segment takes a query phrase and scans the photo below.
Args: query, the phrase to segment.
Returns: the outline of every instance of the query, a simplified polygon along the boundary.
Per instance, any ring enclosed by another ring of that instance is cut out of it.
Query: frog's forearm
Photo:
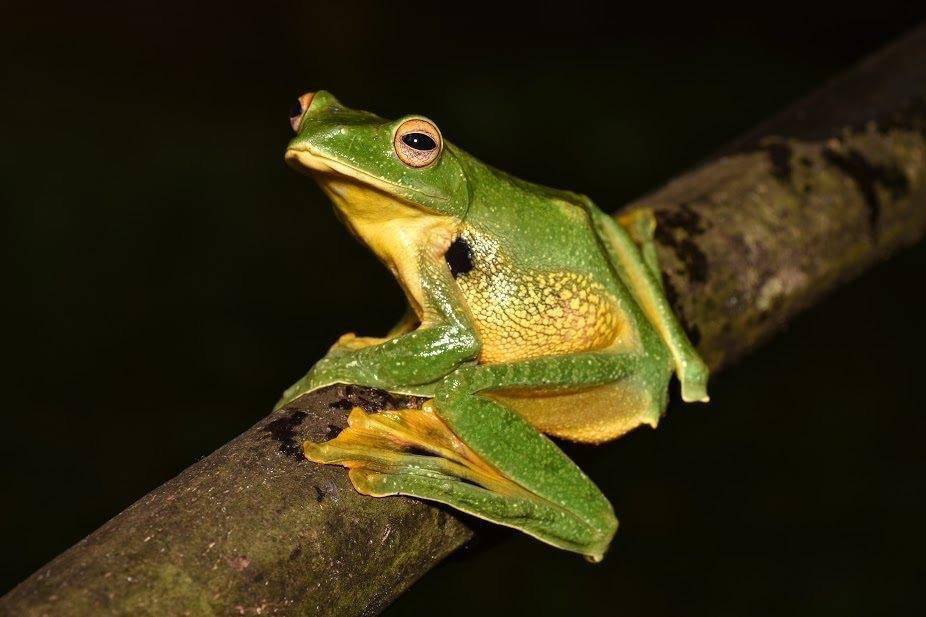
[[[463,324],[450,323],[418,330],[389,340],[383,343],[353,351],[328,356],[320,361],[301,379],[286,391],[277,407],[286,404],[304,393],[335,383],[346,383],[394,390],[398,387],[426,384],[442,378],[464,362],[475,358],[479,349],[478,341],[474,333]]]
[[[415,330],[388,338],[380,343],[355,349],[334,348],[327,356],[314,365],[306,375],[287,390],[277,404],[277,408],[312,390],[338,383],[346,383],[408,393],[420,393],[415,387],[437,381],[468,360],[473,360],[479,355],[480,343],[470,322],[468,311],[460,301],[452,276],[443,260],[430,258],[425,253],[418,264],[422,289],[430,317],[428,324]],[[400,332],[416,322],[416,318],[407,315],[390,334]]]
[[[322,361],[319,368],[319,378],[338,378],[349,377],[355,384],[385,387],[393,387],[397,385],[417,385],[441,378],[465,361],[474,358],[479,349],[475,336],[462,325],[441,325],[413,332],[397,337],[379,345],[369,347]]]

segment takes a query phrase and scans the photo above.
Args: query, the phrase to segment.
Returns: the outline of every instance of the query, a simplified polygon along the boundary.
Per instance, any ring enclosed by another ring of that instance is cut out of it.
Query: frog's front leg
[[[649,365],[645,359],[629,354],[591,353],[541,358],[517,363],[464,366],[446,377],[437,388],[435,397],[420,409],[368,415],[359,410],[352,411],[349,428],[332,441],[323,444],[305,443],[306,457],[316,462],[341,464],[351,468],[350,479],[360,492],[376,496],[404,494],[445,503],[481,518],[518,529],[552,545],[583,554],[596,561],[602,558],[618,525],[611,505],[594,484],[556,445],[517,414],[486,394],[492,391],[541,389],[547,393],[592,387],[646,374]]]
[[[345,336],[301,379],[286,390],[276,406],[278,408],[305,393],[330,385],[341,383],[381,388],[395,392],[417,393],[420,386],[437,381],[468,360],[474,360],[479,352],[479,341],[469,321],[469,315],[458,296],[458,291],[444,262],[423,259],[420,265],[424,298],[428,312],[427,325],[408,331],[414,324],[411,318],[404,318],[391,334],[402,331],[406,333],[385,338],[374,344],[353,344],[355,337]]]

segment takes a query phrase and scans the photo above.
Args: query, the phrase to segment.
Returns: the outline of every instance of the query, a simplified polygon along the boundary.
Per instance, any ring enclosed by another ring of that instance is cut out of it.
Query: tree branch
[[[344,425],[345,411],[355,403],[369,410],[415,404],[414,400],[360,388],[338,387],[309,395],[270,415],[244,434],[157,489],[48,564],[0,600],[0,613],[20,615],[70,614],[195,615],[226,614],[374,614],[471,535],[464,521],[449,511],[407,498],[371,499],[352,490],[342,468],[311,465],[301,457],[300,442],[328,438]],[[668,185],[629,207],[654,207],[659,222],[657,239],[670,297],[693,340],[713,368],[725,367],[769,337],[797,312],[811,305],[829,290],[922,236],[926,228],[926,28],[920,28]]]

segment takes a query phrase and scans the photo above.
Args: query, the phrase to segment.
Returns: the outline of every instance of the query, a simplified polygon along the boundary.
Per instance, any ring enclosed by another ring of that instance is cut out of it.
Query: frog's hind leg
[[[431,404],[435,412],[476,455],[490,462],[498,474],[519,489],[518,493],[488,495],[477,503],[473,513],[482,518],[518,529],[554,546],[584,554],[593,561],[601,560],[617,528],[617,521],[610,503],[586,475],[551,441],[520,415],[490,394],[494,392],[516,389],[541,389],[547,392],[608,384],[659,369],[640,356],[603,352],[544,357],[518,362],[467,366],[451,374],[441,383]],[[466,509],[451,496],[420,495]],[[642,419],[650,410],[640,410]]]
[[[516,525],[531,534],[531,528],[544,526],[538,519],[546,518],[545,524],[563,527],[564,512],[538,506],[537,497],[501,473],[461,441],[433,411],[433,405],[425,404],[424,409],[410,409],[369,414],[356,407],[349,414],[347,427],[333,440],[318,444],[307,442],[303,446],[306,457],[311,461],[324,464],[339,464],[348,468],[350,481],[359,492],[373,496],[408,495],[448,504],[465,512],[503,524],[521,523]],[[556,545],[579,552],[587,552],[585,542],[564,540]]]
[[[513,527],[557,547],[580,553],[595,561],[602,558],[618,526],[611,505],[587,476],[552,442],[506,405],[481,394],[500,389],[541,387],[552,390],[608,383],[650,370],[641,358],[604,353],[540,358],[511,364],[471,365],[460,369],[443,380],[434,397],[420,409],[368,414],[356,409],[349,416],[349,427],[335,439],[323,444],[305,443],[305,455],[315,462],[341,464],[350,468],[350,480],[360,492],[376,496],[403,494],[444,503],[489,521]],[[640,410],[642,419],[649,410]]]
[[[698,355],[678,321],[663,292],[661,277],[652,237],[655,231],[656,218],[645,213],[624,215],[622,225],[590,203],[589,214],[602,240],[605,249],[615,264],[618,275],[630,291],[650,322],[657,330],[672,354],[681,386],[682,399],[686,401],[708,401],[707,389],[708,367]]]
[[[474,513],[485,519],[516,528],[552,545],[584,554],[595,562],[602,558],[617,528],[617,522],[610,503],[594,484],[554,443],[506,405],[487,395],[494,391],[538,388],[549,392],[607,384],[634,376],[652,373],[655,382],[666,369],[650,364],[648,359],[630,354],[585,353],[572,355],[543,357],[520,362],[467,366],[448,376],[438,388],[432,404],[435,412],[474,453],[490,462],[497,472],[521,490],[515,495],[496,494],[481,501]],[[641,409],[641,422],[647,412]],[[658,386],[665,388],[664,378]],[[464,508],[448,500],[454,506]]]

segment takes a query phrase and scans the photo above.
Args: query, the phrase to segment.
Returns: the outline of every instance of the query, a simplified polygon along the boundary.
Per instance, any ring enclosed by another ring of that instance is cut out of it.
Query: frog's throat
[[[425,322],[430,316],[423,290],[421,268],[423,259],[441,260],[458,232],[462,223],[453,216],[433,213],[394,194],[397,187],[331,160],[319,157],[307,151],[289,150],[286,157],[297,156],[299,164],[310,172],[334,204],[338,214],[352,233],[368,246],[390,270],[398,281],[420,321]]]

